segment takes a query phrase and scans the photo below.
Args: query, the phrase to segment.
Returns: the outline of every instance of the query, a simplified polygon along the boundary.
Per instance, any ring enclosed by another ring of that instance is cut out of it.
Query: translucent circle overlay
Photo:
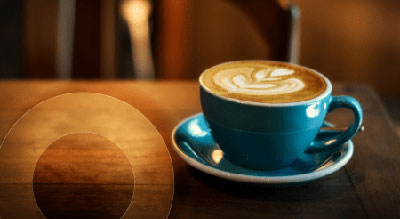
[[[43,152],[36,165],[33,180],[33,186],[36,203],[46,218],[97,218],[118,219],[123,216],[131,203],[134,189],[134,177],[130,163],[123,151],[116,145],[104,137],[96,134],[88,133],[81,133],[63,136],[52,144]]]
[[[96,93],[67,93],[49,99],[38,104],[19,118],[6,135],[0,147],[0,218],[40,218],[44,217],[36,203],[33,191],[33,176],[37,162],[47,147],[62,137],[67,135],[81,133],[91,133],[103,136],[121,148],[131,165],[135,178],[133,198],[123,217],[128,218],[136,217],[140,218],[155,217],[160,218],[167,217],[171,209],[173,194],[173,171],[171,158],[162,137],[148,119],[137,110],[127,103],[107,95]]]

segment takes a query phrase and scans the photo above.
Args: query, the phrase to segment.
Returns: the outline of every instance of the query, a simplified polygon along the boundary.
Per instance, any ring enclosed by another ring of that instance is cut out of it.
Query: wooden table
[[[107,94],[128,103],[143,113],[159,131],[166,144],[172,159],[174,190],[172,204],[169,214],[169,218],[311,218],[354,218],[400,218],[400,140],[377,94],[369,87],[364,85],[334,84],[334,94],[344,94],[353,96],[359,100],[364,110],[364,121],[365,131],[358,133],[354,140],[355,150],[354,155],[348,164],[337,172],[313,183],[299,187],[287,188],[272,188],[231,182],[207,175],[188,166],[171,148],[171,130],[183,119],[201,111],[197,82],[170,81],[166,82],[144,82],[122,81],[107,82],[89,81],[0,81],[0,136],[5,136],[12,126],[26,111],[42,101],[63,93],[80,92],[90,92]],[[132,198],[132,189],[135,185],[133,174],[119,148],[98,136],[87,134],[63,139],[55,143],[45,151],[37,163],[33,180],[36,202],[42,213],[49,218],[73,217],[118,218],[123,215]],[[25,185],[10,182],[1,184],[4,189],[0,191],[0,198],[24,197],[14,187]],[[340,110],[330,115],[328,119],[339,126],[344,126],[349,122],[348,111]],[[153,208],[154,214],[142,214],[141,217],[165,217],[155,212],[169,210],[170,205]],[[159,193],[147,194],[146,202],[153,203],[158,201]],[[93,153],[85,145],[94,143],[100,147]],[[110,175],[107,166],[117,165],[119,170]],[[90,178],[91,171],[104,175],[104,178]],[[158,176],[149,171],[148,176],[156,181]],[[72,156],[69,150],[80,151]],[[0,218],[7,218],[4,213],[0,211]],[[43,218],[40,214],[29,218]],[[9,213],[21,209],[8,209]],[[75,172],[82,171],[83,177]],[[50,171],[54,175],[45,175]],[[125,183],[114,183],[121,180]]]

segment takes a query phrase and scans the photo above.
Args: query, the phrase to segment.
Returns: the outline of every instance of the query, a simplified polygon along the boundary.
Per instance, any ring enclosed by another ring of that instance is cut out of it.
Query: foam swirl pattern
[[[213,93],[227,97],[243,101],[247,101],[273,103],[284,103],[301,101],[313,99],[324,92],[326,88],[326,84],[324,78],[313,70],[287,63],[263,61],[239,61],[237,62],[231,62],[218,65],[206,70],[200,77],[200,83]]]
[[[225,89],[229,92],[246,94],[253,95],[274,95],[286,93],[292,93],[296,92],[300,90],[304,87],[304,83],[300,79],[293,77],[289,77],[294,74],[294,70],[287,69],[283,68],[269,69],[257,69],[251,70],[246,68],[242,69],[238,68],[239,69],[230,69],[218,72],[214,74],[212,79],[213,83]]]

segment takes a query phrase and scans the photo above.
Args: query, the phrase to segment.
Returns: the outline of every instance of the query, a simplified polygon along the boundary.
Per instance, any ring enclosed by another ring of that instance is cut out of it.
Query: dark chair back
[[[299,63],[299,9],[294,5],[286,4],[273,0],[251,0],[247,1],[235,0],[207,0],[182,2],[176,1],[161,1],[159,5],[155,5],[157,16],[155,28],[156,40],[154,55],[156,62],[157,78],[197,78],[203,70],[213,65],[223,62],[235,60],[258,59],[276,60]]]

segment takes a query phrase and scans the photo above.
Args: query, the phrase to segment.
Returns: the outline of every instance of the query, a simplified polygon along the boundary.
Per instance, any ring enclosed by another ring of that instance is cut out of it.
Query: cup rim
[[[231,102],[235,102],[240,104],[257,106],[270,107],[283,107],[292,106],[307,105],[313,103],[322,99],[331,94],[332,90],[332,85],[329,79],[322,74],[316,70],[307,67],[292,63],[279,61],[259,60],[243,60],[239,61],[234,61],[224,62],[206,69],[201,74],[198,79],[200,86],[208,93],[214,96],[227,101]],[[236,99],[224,96],[214,93],[206,86],[205,86],[201,80],[201,76],[202,76],[204,72],[212,68],[231,63],[243,62],[244,61],[251,61],[258,62],[256,61],[271,63],[275,63],[288,64],[311,71],[312,71],[318,75],[323,78],[327,86],[326,87],[323,93],[309,100],[298,101],[285,103],[268,103],[264,102],[246,101]]]

